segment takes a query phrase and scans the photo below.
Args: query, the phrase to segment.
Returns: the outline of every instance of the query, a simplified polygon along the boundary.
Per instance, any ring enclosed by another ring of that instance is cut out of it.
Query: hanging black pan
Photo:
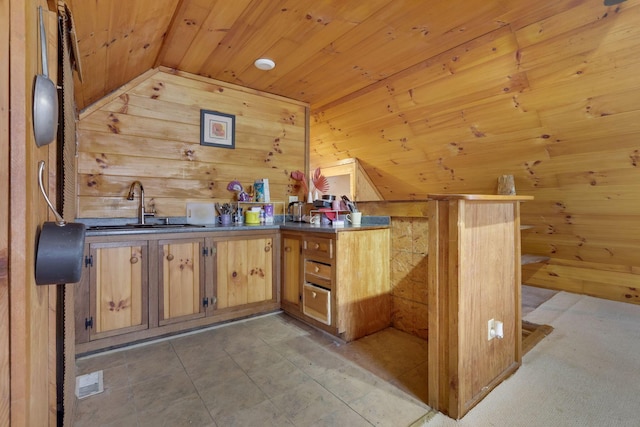
[[[36,253],[35,278],[37,285],[76,283],[80,281],[82,270],[82,263],[85,240],[85,225],[81,223],[67,223],[55,209],[51,203],[44,189],[42,178],[45,162],[41,161],[39,165],[39,171],[38,180],[40,189],[45,200],[56,217],[56,222],[49,221],[44,223],[39,235]]]
[[[33,122],[36,146],[40,147],[51,143],[55,138],[57,130],[58,116],[58,98],[56,86],[48,77],[47,46],[42,7],[39,7],[40,40],[41,44],[42,62],[42,74],[37,75],[34,84],[33,113]]]

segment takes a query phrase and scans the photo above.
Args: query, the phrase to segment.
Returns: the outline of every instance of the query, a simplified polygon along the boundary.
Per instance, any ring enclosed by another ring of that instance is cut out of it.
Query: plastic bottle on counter
[[[244,223],[243,208],[239,207],[236,212],[235,221],[235,222],[237,225],[241,225]]]

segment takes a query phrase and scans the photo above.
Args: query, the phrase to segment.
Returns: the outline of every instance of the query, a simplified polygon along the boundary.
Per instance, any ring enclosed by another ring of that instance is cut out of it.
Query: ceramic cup
[[[320,224],[320,215],[312,215],[309,221],[311,224],[318,225]]]
[[[232,216],[229,214],[223,214],[217,217],[217,219],[219,224],[224,225],[224,226],[231,225],[232,221]]]
[[[345,216],[347,220],[347,221],[351,222],[352,225],[357,226],[361,225],[362,212],[353,212]]]
[[[246,211],[245,214],[245,224],[250,225],[260,224],[259,213],[258,211]]]

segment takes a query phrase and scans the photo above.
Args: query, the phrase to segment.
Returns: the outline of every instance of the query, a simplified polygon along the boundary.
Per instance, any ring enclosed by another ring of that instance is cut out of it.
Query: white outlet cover
[[[503,322],[499,321],[495,321],[494,323],[495,333],[495,337],[500,338],[500,339],[504,338],[504,333]]]

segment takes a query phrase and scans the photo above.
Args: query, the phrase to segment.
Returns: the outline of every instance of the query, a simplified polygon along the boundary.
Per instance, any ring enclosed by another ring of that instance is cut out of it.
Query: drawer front
[[[303,288],[303,313],[308,316],[326,325],[331,325],[331,292],[328,290],[311,285],[312,284],[305,283]]]
[[[333,259],[334,246],[333,239],[320,237],[310,236],[304,237],[304,246],[303,246],[305,254],[318,256],[326,258]]]
[[[310,260],[305,260],[305,281],[313,283],[332,290],[332,266]]]

